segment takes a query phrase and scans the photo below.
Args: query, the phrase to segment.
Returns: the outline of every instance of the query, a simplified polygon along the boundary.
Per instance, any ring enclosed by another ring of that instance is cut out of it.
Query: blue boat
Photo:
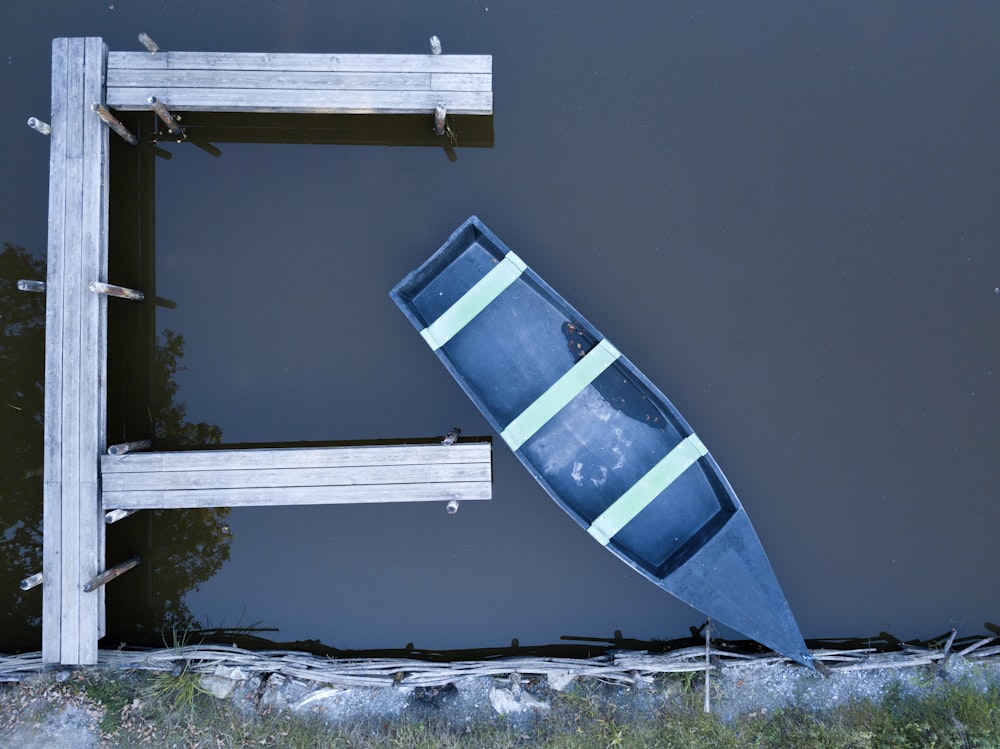
[[[461,225],[435,254],[398,284],[390,295],[494,428],[551,497],[595,539],[644,576],[709,617],[810,668],[814,663],[747,514],[710,452],[669,400],[581,315],[535,273],[474,215]]]

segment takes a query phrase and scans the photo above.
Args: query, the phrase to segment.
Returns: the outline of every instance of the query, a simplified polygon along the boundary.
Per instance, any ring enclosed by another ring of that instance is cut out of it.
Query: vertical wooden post
[[[105,523],[110,525],[134,514],[137,510],[116,509],[107,512],[105,515]]]
[[[136,145],[139,139],[133,134],[119,121],[113,116],[107,108],[100,104],[95,102],[92,106],[93,111],[98,114],[101,120],[131,145]]]
[[[183,135],[183,129],[177,120],[169,111],[165,105],[154,96],[150,96],[147,101],[157,115],[167,126],[170,133],[174,135]]]
[[[108,454],[115,456],[124,455],[128,453],[147,450],[151,447],[152,443],[150,439],[133,441],[115,444],[108,447]]]
[[[28,126],[37,131],[45,135],[50,135],[52,130],[50,125],[34,117],[30,117],[27,121]]]
[[[434,131],[436,135],[442,135],[445,133],[446,121],[446,106],[442,103],[438,103],[435,112],[435,126]]]
[[[446,510],[448,514],[457,514],[460,504],[458,500],[453,499],[448,502],[446,506]]]
[[[92,592],[124,573],[138,565],[141,561],[137,554],[127,560],[119,564],[100,573],[88,581],[83,588],[84,592]]]
[[[429,39],[431,51],[432,55],[440,55],[442,51],[442,46],[439,38],[435,34]]]
[[[144,32],[140,32],[138,35],[138,40],[147,50],[151,54],[157,53],[160,49],[154,40],[149,35]]]
[[[39,572],[21,580],[19,586],[22,591],[27,591],[43,583],[43,574]]]
[[[44,281],[30,280],[22,279],[17,281],[17,288],[22,291],[41,293],[44,293],[46,289],[46,285]]]
[[[116,285],[99,282],[92,282],[89,286],[89,290],[95,293],[136,301],[141,301],[145,298],[143,292]]]

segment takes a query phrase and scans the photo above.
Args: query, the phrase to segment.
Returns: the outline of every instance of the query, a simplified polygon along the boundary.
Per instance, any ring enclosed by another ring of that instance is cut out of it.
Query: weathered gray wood
[[[149,450],[153,442],[149,439],[144,439],[115,444],[108,447],[108,454],[114,456],[119,456],[134,452]]]
[[[43,659],[48,663],[59,663],[61,656],[60,624],[61,620],[61,603],[62,461],[62,432],[60,428],[62,407],[62,304],[47,301],[46,310],[44,413],[43,510],[43,577],[47,582],[43,590]],[[69,133],[67,92],[69,85],[68,39],[54,39],[52,46],[52,67],[51,88],[53,128],[50,141],[50,160],[46,284],[53,297],[62,296],[65,256],[63,251],[65,206],[66,152]]]
[[[106,104],[121,111],[147,110],[149,97],[154,96],[175,111],[345,113],[431,113],[442,100],[452,114],[492,114],[492,58],[488,55],[345,55],[170,52],[153,55],[113,51],[109,58]]]
[[[215,69],[219,71],[240,70],[328,71],[335,72],[425,72],[492,73],[492,55],[478,55],[384,54],[379,53],[349,54],[325,53],[250,53],[183,51],[167,51],[152,55],[140,52],[111,51],[108,56],[108,84],[114,84],[122,70],[136,70],[140,69],[165,71]]]
[[[94,591],[102,587],[112,580],[116,578],[135,567],[140,563],[140,559],[138,555],[134,555],[127,560],[99,573],[85,583],[83,590],[88,593]]]
[[[109,511],[105,515],[105,520],[106,524],[112,524],[121,520],[134,514],[138,510],[127,510],[117,509]]]
[[[137,111],[148,108],[147,97],[155,94],[176,111],[343,114],[382,114],[433,113],[437,104],[444,98],[451,114],[492,114],[492,94],[483,92],[397,91],[363,91],[275,89],[180,89],[167,87],[155,89],[108,89],[109,105],[121,110]]]
[[[44,135],[51,135],[51,126],[35,117],[29,117],[27,121],[28,126]]]
[[[139,42],[146,48],[148,53],[154,54],[160,51],[159,47],[155,41],[145,32],[140,32],[137,37]]]
[[[394,502],[447,502],[454,499],[461,501],[490,500],[491,490],[487,483],[462,481],[454,483],[430,483],[308,487],[249,488],[217,490],[182,490],[155,492],[118,492],[104,495],[107,506],[123,509],[175,509],[264,506],[294,506],[340,504],[368,504]]]
[[[26,591],[31,589],[43,583],[44,578],[42,573],[40,572],[29,576],[21,580],[19,586],[21,590]]]
[[[459,463],[489,463],[491,459],[491,442],[469,442],[446,446],[435,444],[387,445],[337,447],[228,450],[204,450],[132,453],[122,456],[101,456],[101,471],[106,481],[112,473],[216,470],[222,467],[230,469],[253,469],[265,465],[270,469],[351,466],[384,466]]]
[[[88,287],[90,291],[108,296],[112,296],[133,301],[140,301],[144,300],[144,293],[140,291],[112,284],[94,281],[90,283]]]
[[[183,134],[183,129],[175,117],[170,112],[165,105],[154,96],[150,96],[147,101],[161,121],[166,124],[170,133],[175,135],[179,135]]]
[[[89,281],[107,275],[107,239],[108,131],[92,113],[90,104],[103,98],[106,48],[99,38],[53,40],[53,55],[48,262],[46,308],[45,471],[43,510],[43,657],[50,662],[73,664],[96,663],[103,599],[99,594],[83,594],[82,583],[97,572],[104,544],[98,488],[98,455],[105,442],[106,299],[88,292]]]
[[[139,491],[205,490],[216,491],[254,487],[259,488],[290,488],[363,485],[374,486],[415,483],[488,482],[490,478],[489,463],[458,464],[443,464],[376,466],[273,468],[267,467],[227,470],[223,463],[218,470],[107,473],[103,473],[103,491],[105,508],[109,508],[108,497],[116,492]]]
[[[492,480],[490,443],[468,443],[447,447],[439,445],[380,446],[323,448],[145,453],[102,457],[103,509],[153,509],[205,507],[470,500],[491,499]]]
[[[177,89],[196,88],[214,90],[237,89],[289,89],[326,91],[335,90],[384,91],[471,91],[490,92],[491,76],[486,73],[346,72],[286,71],[276,70],[218,71],[209,69],[169,71],[143,70],[122,71],[111,79],[109,86],[112,106],[123,108],[112,103],[125,95],[122,91],[128,89]]]
[[[46,315],[43,558],[43,660],[68,664],[96,663],[98,640],[105,630],[103,587],[84,594],[82,583],[98,573],[105,556],[104,507],[130,509],[149,507],[207,507],[233,505],[490,499],[491,493],[490,444],[269,451],[268,462],[261,464],[261,454],[187,453],[156,456],[157,465],[134,462],[139,456],[100,456],[106,444],[107,290],[108,216],[108,131],[94,110],[115,124],[106,107],[143,111],[155,96],[176,110],[225,112],[384,113],[432,113],[441,103],[449,114],[492,114],[492,58],[487,55],[350,55],[184,53],[108,53],[101,38],[53,40],[49,223]],[[361,455],[366,450],[379,453],[376,463]],[[98,466],[108,482],[102,497]],[[32,126],[47,129],[33,117]]]
[[[137,137],[122,124],[118,119],[114,117],[106,107],[98,102],[94,102],[91,106],[92,109],[102,121],[118,134],[122,138],[131,145],[136,145],[138,141]]]

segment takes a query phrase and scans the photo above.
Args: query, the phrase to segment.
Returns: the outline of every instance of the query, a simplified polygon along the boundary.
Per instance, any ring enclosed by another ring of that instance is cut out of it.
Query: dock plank
[[[308,505],[425,502],[471,501],[490,500],[491,490],[486,482],[463,482],[448,483],[424,483],[404,484],[275,488],[249,488],[195,491],[191,490],[136,492],[127,491],[116,493],[106,509],[190,509],[195,508]]]
[[[352,466],[381,466],[489,462],[491,458],[491,442],[458,443],[448,446],[433,444],[345,446],[338,447],[268,448],[221,450],[197,450],[166,452],[136,452],[119,456],[105,455],[101,457],[101,468],[103,476],[131,472],[154,472],[207,470],[256,468],[263,465],[269,468],[294,468]]]
[[[454,114],[488,114],[492,112],[492,93],[459,91],[444,97],[441,91],[304,90],[292,89],[179,89],[166,86],[158,88],[108,89],[108,105],[123,111],[145,111],[149,109],[148,98],[153,95],[165,103],[172,111],[331,114],[390,114],[433,113],[438,103],[445,103],[448,112]]]
[[[218,71],[249,70],[355,72],[421,72],[492,73],[492,55],[348,53],[257,53],[174,51],[162,51],[153,55],[143,52],[110,51],[108,58],[108,82],[113,85],[122,71],[137,70],[171,71],[209,69]]]
[[[47,250],[44,417],[43,554],[43,659],[50,663],[60,663],[61,653],[60,626],[62,615],[62,579],[61,550],[62,534],[61,489],[63,476],[61,431],[62,403],[62,302],[65,258],[62,249],[65,238],[64,222],[65,214],[66,143],[69,136],[67,91],[69,87],[69,39],[58,38],[52,44],[50,164],[48,218],[49,232]]]

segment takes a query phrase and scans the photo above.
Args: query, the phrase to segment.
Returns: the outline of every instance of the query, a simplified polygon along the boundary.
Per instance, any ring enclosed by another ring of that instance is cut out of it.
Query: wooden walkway
[[[109,132],[90,107],[103,100],[106,47],[100,39],[57,39],[53,41],[52,104],[46,298],[46,344],[45,362],[43,541],[43,656],[47,662],[96,663],[98,638],[104,633],[104,589],[83,595],[82,587],[103,565],[105,535],[98,494],[98,454],[106,449],[106,336],[107,297],[89,291],[90,282],[106,281],[108,262],[108,162]]]
[[[95,112],[99,109],[142,110],[165,104],[173,112],[402,113],[434,115],[434,132],[444,134],[444,114],[492,114],[492,58],[480,55],[348,55],[109,52],[101,38],[62,38],[53,40],[51,128],[31,117],[29,125],[51,136],[46,325],[43,552],[43,660],[48,663],[96,664],[99,640],[105,630],[104,587],[85,593],[85,584],[105,569],[105,509],[122,509],[323,503],[489,499],[491,492],[490,443],[254,451],[215,451],[107,456],[107,293],[116,293],[108,278],[109,130]]]
[[[107,63],[107,106],[124,111],[149,111],[149,96],[154,96],[171,109],[180,111],[384,114],[433,113],[440,102],[452,114],[488,115],[493,113],[492,58],[488,55],[276,54],[176,52],[111,52]]]
[[[392,502],[488,500],[491,496],[491,445],[488,441],[450,445],[423,445],[192,451],[101,456],[103,509],[156,509]]]

